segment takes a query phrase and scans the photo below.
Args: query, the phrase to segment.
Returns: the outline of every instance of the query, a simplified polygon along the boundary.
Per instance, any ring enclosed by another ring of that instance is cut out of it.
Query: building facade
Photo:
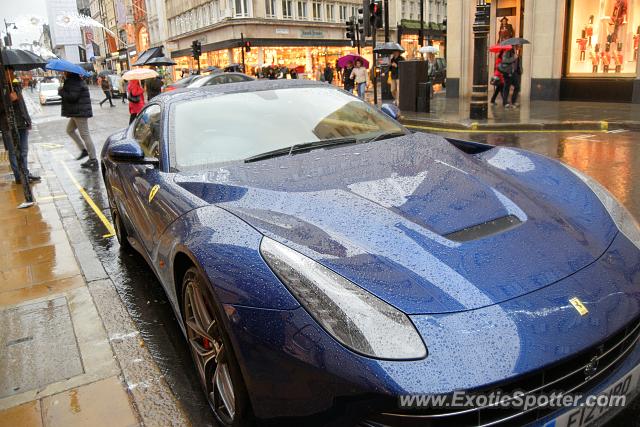
[[[172,58],[177,62],[176,75],[184,69],[195,69],[196,65],[191,56],[191,43],[196,39],[202,43],[201,67],[214,66],[223,67],[229,64],[242,62],[242,36],[251,46],[251,50],[245,53],[244,59],[249,73],[257,68],[271,65],[297,69],[299,73],[311,74],[313,70],[326,64],[334,64],[338,57],[356,51],[345,36],[345,22],[357,14],[363,3],[349,0],[166,0],[166,10],[168,39],[167,46]],[[394,7],[390,7],[390,22],[398,22],[395,1],[391,1]],[[363,48],[363,56],[371,58],[372,51],[370,46]],[[390,39],[395,40],[397,36],[397,27],[393,24]],[[378,31],[378,39],[383,41],[383,31]]]
[[[577,100],[640,103],[640,63],[638,59],[638,46],[640,39],[640,0],[493,0],[491,6],[491,30],[489,36],[490,45],[496,43],[504,36],[510,34],[525,38],[532,43],[523,48],[523,63],[522,96],[534,100]],[[449,0],[447,7],[447,97],[470,97],[473,65],[473,26],[477,0]],[[495,59],[491,55],[489,65]]]
[[[444,57],[445,53],[445,42],[447,0],[392,0],[390,3],[390,8],[394,8],[397,19],[394,25],[397,29],[397,41],[402,45],[405,50],[405,55],[406,59],[420,58],[418,50],[420,46],[419,36],[421,27],[420,24],[420,8],[422,2],[423,12],[423,23],[422,27],[423,37],[423,44],[437,46],[440,51],[440,55]]]

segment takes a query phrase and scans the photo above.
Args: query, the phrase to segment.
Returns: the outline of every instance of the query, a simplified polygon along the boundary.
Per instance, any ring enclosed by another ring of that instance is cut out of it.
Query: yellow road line
[[[472,133],[495,134],[525,133],[584,133],[588,132],[593,133],[607,133],[606,129],[583,129],[567,130],[565,129],[561,130],[539,129],[524,129],[502,130],[478,129],[459,129],[443,128],[409,125],[405,125],[405,127],[412,129],[428,130],[434,132],[457,133]]]
[[[73,175],[66,164],[64,162],[60,162],[65,169],[69,177],[74,184],[85,200],[93,210],[102,222],[109,233],[102,236],[105,238],[109,238],[115,236],[115,231],[114,227],[111,223],[105,216],[85,190],[79,183]]]

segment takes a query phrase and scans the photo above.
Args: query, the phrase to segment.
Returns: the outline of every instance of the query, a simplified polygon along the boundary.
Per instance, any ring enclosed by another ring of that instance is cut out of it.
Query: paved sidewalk
[[[48,144],[47,139],[40,136],[36,126],[30,134],[30,169],[42,175],[42,181],[31,186],[38,204],[30,208],[20,210],[16,207],[23,201],[22,188],[14,183],[5,152],[0,150],[0,244],[0,427],[28,426],[61,427],[86,426],[180,426],[189,424],[180,406],[145,346],[139,333],[81,227],[76,212],[49,165],[42,165],[39,159],[40,147]]]
[[[407,125],[438,129],[465,130],[502,130],[509,131],[526,129],[531,130],[599,130],[618,129],[640,130],[640,104],[558,101],[536,101],[524,102],[518,109],[504,109],[499,99],[496,105],[489,104],[488,119],[483,121],[469,119],[469,99],[446,98],[444,93],[436,95],[431,101],[431,113],[402,112],[402,122]]]

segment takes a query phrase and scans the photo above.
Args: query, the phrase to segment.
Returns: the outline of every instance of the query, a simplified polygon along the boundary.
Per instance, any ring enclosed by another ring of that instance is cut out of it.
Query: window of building
[[[350,10],[351,15],[349,16],[355,16],[357,17],[358,15],[356,6],[351,6]]]
[[[305,19],[305,21],[308,17],[307,2],[305,1],[298,1],[297,4],[297,18],[300,19]]]
[[[640,42],[640,0],[627,0],[623,1],[605,0],[572,0],[570,11],[570,29],[567,33],[569,49],[567,51],[567,75],[572,76],[606,78],[625,77],[635,76],[638,58],[638,49]]]
[[[275,18],[276,16],[276,0],[265,0],[265,11],[266,17],[271,18]]]
[[[407,18],[407,2],[406,0],[402,0],[401,5],[401,18]]]
[[[345,22],[348,18],[347,17],[347,7],[344,5],[340,5],[339,8],[339,19],[341,22]]]
[[[213,22],[217,22],[220,18],[219,0],[214,0],[210,3],[211,17]]]
[[[335,6],[332,4],[326,4],[326,17],[325,15],[326,21],[332,22],[335,20],[334,11]]]
[[[248,0],[235,0],[234,3],[234,16],[237,17],[247,17],[249,16],[248,5]]]
[[[409,7],[409,19],[413,20],[415,16],[414,14],[415,6],[415,2],[411,1]]]
[[[312,4],[312,19],[315,21],[321,21],[322,17],[322,4],[319,2],[315,2],[315,0]]]
[[[292,0],[282,0],[282,6],[283,18],[286,19],[292,19],[293,17],[293,13]]]

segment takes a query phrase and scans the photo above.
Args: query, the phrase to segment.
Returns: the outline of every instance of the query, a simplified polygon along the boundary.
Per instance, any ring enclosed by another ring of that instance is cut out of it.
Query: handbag
[[[129,92],[127,92],[127,98],[129,102],[136,103],[140,102],[140,96],[138,95],[131,95],[131,93]]]

